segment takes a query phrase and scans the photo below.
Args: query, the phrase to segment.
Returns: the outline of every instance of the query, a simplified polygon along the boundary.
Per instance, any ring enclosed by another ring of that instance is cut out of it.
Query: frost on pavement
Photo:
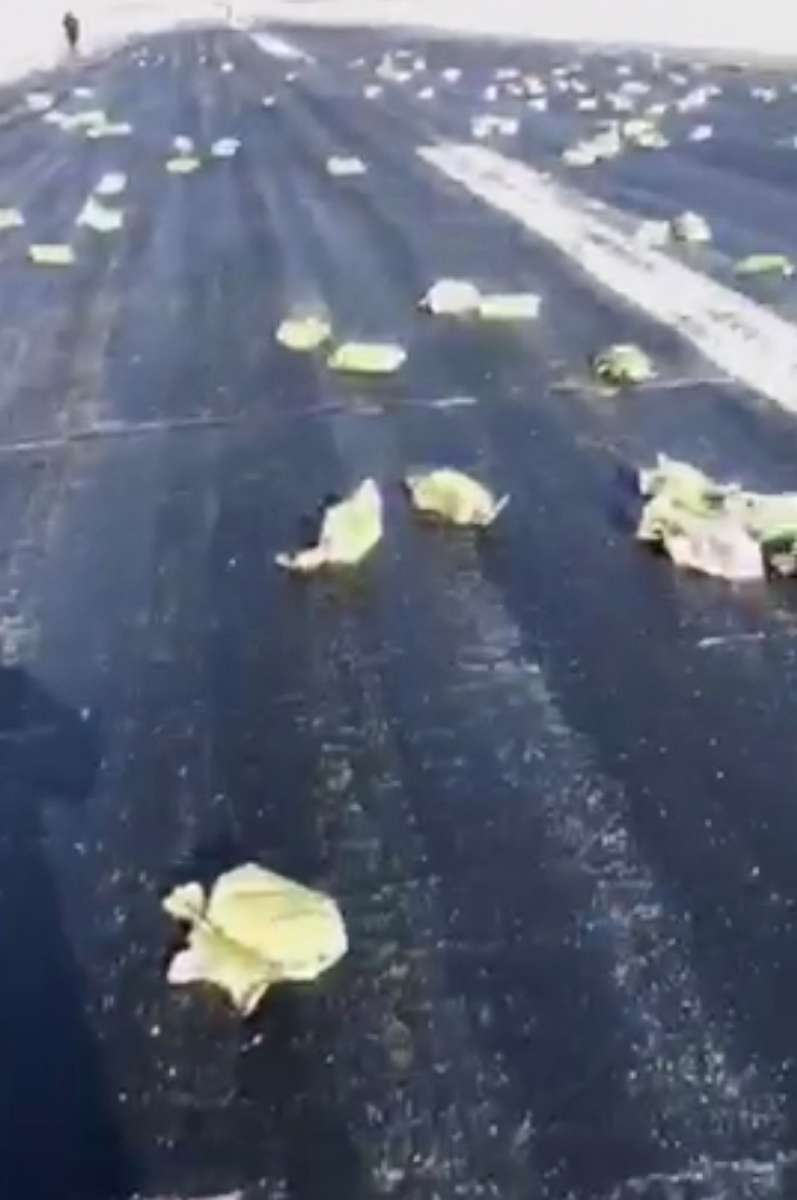
[[[499,499],[485,486],[465,473],[449,468],[440,468],[424,473],[412,473],[406,476],[405,482],[414,508],[422,514],[462,526],[489,527],[510,501],[506,495]]]
[[[177,886],[162,902],[166,912],[189,927],[187,946],[175,954],[167,972],[171,984],[209,983],[225,991],[243,1017],[253,1012],[271,985],[284,981],[312,981],[342,958],[347,949],[347,938],[341,912],[332,898],[250,862],[218,877],[208,898],[199,882]]]
[[[373,479],[366,479],[349,497],[328,507],[325,511],[316,545],[293,553],[282,553],[276,556],[277,564],[289,570],[301,573],[312,572],[324,566],[353,566],[363,560],[381,540],[383,531],[381,492]]]

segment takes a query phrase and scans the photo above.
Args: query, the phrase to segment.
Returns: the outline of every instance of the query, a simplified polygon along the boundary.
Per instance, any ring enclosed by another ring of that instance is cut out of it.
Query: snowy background
[[[334,24],[416,25],[457,32],[618,43],[666,44],[792,56],[797,60],[797,7],[792,0],[758,0],[754,3],[722,0],[558,0],[548,5],[528,0],[238,0],[233,7],[234,20],[244,25],[253,19]],[[91,52],[108,47],[131,33],[146,33],[185,21],[225,22],[230,8],[221,0],[74,0],[74,7],[83,24],[85,50]],[[65,0],[27,0],[0,41],[0,72],[6,79],[37,67],[49,67],[63,52],[63,37],[60,25]]]

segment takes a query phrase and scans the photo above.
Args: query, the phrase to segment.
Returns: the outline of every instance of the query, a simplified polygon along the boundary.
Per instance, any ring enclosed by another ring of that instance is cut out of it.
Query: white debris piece
[[[418,100],[427,101],[433,99],[436,94],[434,87],[430,86],[426,86],[418,91],[417,96]]]
[[[666,114],[668,107],[667,103],[663,102],[657,102],[647,106],[645,110],[646,115],[650,117],[660,117]]]
[[[192,155],[195,151],[195,144],[194,139],[186,135],[176,135],[172,141],[172,147],[178,155]]]
[[[713,138],[713,126],[709,124],[702,124],[694,127],[690,130],[687,136],[688,140],[692,142],[702,142]]]
[[[532,293],[495,293],[482,295],[479,307],[479,315],[483,320],[500,321],[515,321],[536,319],[539,315],[541,300],[539,295]]]
[[[740,524],[731,517],[703,517],[675,507],[667,496],[658,496],[646,505],[637,535],[640,540],[653,542],[662,546],[676,566],[711,576],[739,582],[758,580],[764,577],[764,562],[760,546]]]
[[[0,208],[0,232],[23,227],[25,224],[24,215],[16,208]]]
[[[133,130],[132,125],[127,122],[110,122],[93,125],[87,130],[87,138],[94,140],[128,137],[132,134]]]
[[[72,95],[77,99],[83,100],[90,99],[94,96],[95,93],[93,88],[81,85],[73,88]]]
[[[523,83],[525,88],[526,94],[529,98],[538,98],[547,95],[547,88],[545,83],[539,76],[533,75],[528,75],[524,77]]]
[[[588,143],[580,143],[572,147],[566,147],[562,152],[561,159],[567,166],[576,167],[584,167],[593,166],[598,160],[598,158]]]
[[[95,195],[103,197],[112,197],[117,196],[124,192],[127,186],[127,174],[120,172],[108,172],[101,177],[94,189]]]
[[[619,90],[623,95],[640,97],[648,94],[651,90],[651,85],[639,80],[629,79],[622,83]]]
[[[751,97],[764,103],[771,104],[778,98],[778,92],[777,88],[771,87],[750,87],[750,93]]]
[[[410,495],[413,507],[422,514],[461,526],[487,527],[492,524],[509,502],[509,495],[498,500],[489,489],[465,473],[449,468],[442,468],[423,473],[412,473],[406,477],[405,484]]]
[[[227,60],[222,62],[220,68],[221,73],[226,74],[232,73],[235,69],[234,65],[231,61]]]
[[[489,85],[483,90],[482,97],[488,103],[497,101],[499,94],[499,89],[494,85]]]
[[[72,266],[76,261],[74,251],[69,244],[31,244],[28,250],[28,256],[34,264],[45,266]]]
[[[484,114],[472,118],[471,127],[472,136],[479,139],[483,139],[492,135],[513,136],[519,132],[519,119],[511,117],[504,117],[488,114]]]
[[[197,171],[201,165],[201,161],[198,157],[192,156],[178,156],[168,159],[165,165],[168,173],[175,175],[188,175]]]
[[[355,156],[338,156],[334,155],[327,158],[326,168],[329,175],[336,177],[358,176],[366,173],[367,169],[366,165],[362,160]]]
[[[233,137],[224,137],[217,140],[212,144],[210,152],[211,156],[218,159],[227,159],[235,157],[241,145],[240,139]]]
[[[586,97],[580,99],[577,103],[577,110],[583,112],[596,111],[598,106],[598,102],[596,98],[592,97]]]
[[[55,98],[52,93],[44,91],[33,91],[26,94],[26,103],[29,110],[35,113],[40,113],[51,107],[55,104]]]
[[[285,83],[291,85],[297,81],[298,77],[298,72],[289,72],[284,76]]]
[[[331,339],[332,331],[330,323],[326,317],[311,313],[304,315],[294,315],[283,320],[276,331],[275,337],[280,344],[296,352],[309,352],[317,349]]]
[[[115,232],[122,228],[124,221],[124,210],[109,208],[93,195],[88,198],[76,221],[76,225],[90,228],[99,233]]]
[[[327,361],[327,365],[331,370],[345,374],[384,375],[396,373],[406,361],[407,355],[406,351],[402,346],[392,343],[346,342],[337,347]]]
[[[527,102],[527,107],[532,110],[539,112],[545,112],[548,108],[548,98],[543,96],[530,99]]]
[[[606,93],[605,100],[608,106],[615,112],[628,112],[633,111],[635,103],[632,97],[625,96],[618,93]]]
[[[383,531],[381,494],[374,479],[366,479],[348,498],[328,508],[324,514],[317,545],[292,553],[281,553],[276,556],[276,564],[294,572],[310,573],[324,566],[354,566],[364,559],[381,540]]]
[[[273,109],[276,105],[277,101],[275,95],[268,95],[263,97],[261,103],[263,108],[268,109]]]
[[[421,57],[417,57],[412,64],[413,70],[417,73],[425,72],[427,68],[426,60]]]
[[[499,68],[494,71],[494,78],[500,82],[504,82],[518,78],[521,76],[521,71],[515,67],[507,67],[503,68]]]
[[[709,243],[712,238],[711,228],[705,217],[693,211],[686,211],[672,219],[671,226],[674,238],[680,241],[690,243]]]
[[[442,77],[445,82],[451,84],[455,84],[459,82],[462,76],[462,69],[454,67],[444,68],[441,74]]]
[[[442,279],[433,284],[419,303],[419,307],[433,315],[459,316],[474,315],[479,309],[482,299],[478,288],[470,281],[451,279]]]
[[[381,85],[371,84],[365,86],[363,89],[363,94],[366,99],[371,100],[376,99],[383,95],[384,89]]]

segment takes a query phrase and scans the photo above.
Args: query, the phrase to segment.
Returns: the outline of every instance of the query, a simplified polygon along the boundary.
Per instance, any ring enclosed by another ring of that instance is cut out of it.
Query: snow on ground
[[[759,0],[754,4],[730,0],[556,0],[556,4],[538,5],[526,0],[307,0],[123,0],[71,0],[84,26],[84,49],[91,54],[109,47],[128,35],[169,28],[181,22],[246,23],[264,21],[336,25],[415,26],[452,32],[623,44],[674,45],[797,56],[797,7],[792,0]],[[10,30],[0,41],[0,77],[8,79],[33,69],[50,67],[64,52],[60,21],[68,0],[30,0],[14,14]]]

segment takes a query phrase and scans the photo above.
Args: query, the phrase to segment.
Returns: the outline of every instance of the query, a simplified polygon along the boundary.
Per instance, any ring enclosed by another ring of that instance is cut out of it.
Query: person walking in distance
[[[77,49],[80,36],[80,24],[78,19],[70,10],[64,15],[62,23],[68,46],[73,54]]]

